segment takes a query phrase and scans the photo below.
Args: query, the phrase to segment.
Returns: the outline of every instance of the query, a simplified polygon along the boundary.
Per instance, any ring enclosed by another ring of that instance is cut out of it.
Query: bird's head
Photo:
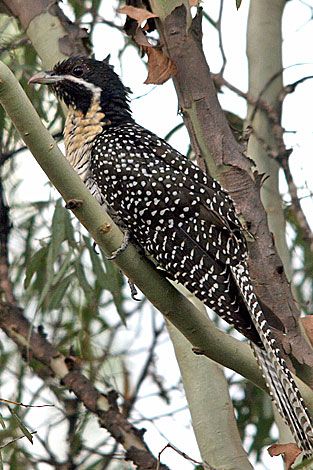
[[[111,66],[105,61],[99,61],[85,57],[72,57],[55,65],[52,71],[40,72],[34,75],[29,81],[29,83],[47,84],[57,96],[70,108],[80,111],[85,115],[93,104],[99,103],[101,108],[105,115],[112,123],[116,123],[131,119],[131,115],[128,101],[128,90],[122,83],[120,79]]]

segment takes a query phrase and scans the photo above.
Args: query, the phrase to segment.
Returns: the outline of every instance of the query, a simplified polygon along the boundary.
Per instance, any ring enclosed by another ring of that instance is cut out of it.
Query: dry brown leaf
[[[146,23],[141,29],[144,31],[149,31],[149,24],[147,21]]]
[[[304,326],[306,333],[310,341],[311,345],[313,345],[313,315],[312,317],[311,315],[304,318],[301,318],[301,321]]]
[[[136,20],[138,24],[138,29],[140,25],[140,24],[150,18],[154,18],[158,16],[154,14],[145,9],[141,8],[137,8],[132,6],[124,6],[117,11],[121,13],[125,14],[131,18],[132,18]]]
[[[137,28],[135,32],[133,29],[132,35],[137,45],[141,46],[144,52],[146,52],[148,56],[148,76],[144,84],[162,84],[174,75],[177,71],[176,65],[166,55],[161,49],[152,46],[147,39],[144,32],[146,27],[142,28],[140,27],[141,23],[151,18],[157,17],[158,16],[142,8],[138,8],[131,6],[124,6],[118,10],[119,13],[123,13],[137,22]]]
[[[295,461],[296,459],[302,452],[298,447],[297,445],[293,443],[288,443],[290,444],[275,444],[271,446],[267,449],[269,454],[271,457],[276,456],[282,455],[286,466],[287,470],[291,470],[291,466]]]
[[[175,64],[163,51],[158,48],[154,47],[145,47],[144,49],[148,56],[148,76],[144,84],[162,84],[170,78],[177,73],[177,68]]]
[[[145,48],[150,48],[152,47],[150,43],[148,41],[142,29],[143,28],[138,28],[135,33],[134,37],[133,38],[137,45],[142,46]]]
[[[236,5],[237,11],[240,7],[242,2],[242,0],[236,0]]]

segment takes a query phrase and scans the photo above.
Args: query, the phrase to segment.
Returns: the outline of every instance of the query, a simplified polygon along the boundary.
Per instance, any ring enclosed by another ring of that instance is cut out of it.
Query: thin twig
[[[66,358],[51,345],[44,336],[36,333],[33,328],[30,336],[31,325],[25,317],[22,310],[16,307],[0,302],[0,327],[17,345],[24,355],[26,346],[28,344],[30,356],[47,366],[55,373],[62,377],[62,383],[67,389],[72,391],[88,410],[98,417],[101,427],[106,428],[115,440],[125,447],[127,460],[132,460],[134,464],[143,469],[156,467],[157,460],[152,454],[144,442],[142,430],[135,428],[122,414],[117,403],[118,394],[112,391],[104,395],[82,374],[79,368],[79,362],[75,363],[75,358],[71,357]],[[163,463],[160,468],[164,470],[169,470]]]
[[[28,436],[23,435],[21,436],[20,436],[16,438],[11,440],[7,443],[5,444],[0,446],[0,449],[2,449],[21,439]],[[33,435],[37,433],[37,431],[33,431],[35,432],[32,432],[29,434]]]
[[[221,26],[222,20],[223,10],[224,4],[224,0],[220,0],[220,4],[219,15],[218,20],[216,25],[218,32],[219,42],[219,46],[222,57],[223,63],[220,72],[221,75],[223,75],[224,71],[226,66],[227,60],[224,50],[222,38]]]
[[[141,387],[141,386],[148,374],[149,369],[153,359],[159,335],[161,334],[164,329],[165,324],[163,323],[160,329],[154,328],[154,335],[152,343],[149,349],[149,353],[147,357],[138,380],[134,391],[132,395],[125,401],[124,406],[124,410],[126,410],[126,416],[128,416],[130,411],[132,408],[135,402]]]
[[[240,96],[246,99],[248,103],[254,105],[254,111],[251,117],[252,122],[257,109],[261,109],[266,112],[273,124],[272,131],[275,138],[278,150],[274,151],[256,132],[253,128],[253,134],[269,156],[275,159],[283,169],[288,186],[289,192],[292,200],[291,209],[302,231],[303,239],[308,243],[311,250],[313,249],[313,235],[305,215],[302,209],[300,201],[297,192],[297,188],[294,182],[289,166],[289,160],[290,152],[286,149],[283,138],[284,130],[280,123],[280,117],[276,111],[265,101],[260,99],[268,87],[277,77],[283,70],[279,70],[268,82],[260,93],[257,99],[253,99],[243,92],[226,81],[221,74],[213,75],[213,79],[219,86],[223,85],[233,91]],[[306,80],[313,78],[313,76],[306,76],[289,85],[285,86],[281,93],[280,98],[281,103],[287,94],[295,91],[295,88]]]
[[[217,470],[216,468],[206,463],[197,461],[194,459],[190,457],[184,452],[181,451],[173,445],[169,443],[160,451],[160,453],[158,455],[158,464],[156,470],[159,470],[159,464],[162,453],[168,448],[170,448],[172,449],[184,458],[197,465],[201,465],[205,470]]]

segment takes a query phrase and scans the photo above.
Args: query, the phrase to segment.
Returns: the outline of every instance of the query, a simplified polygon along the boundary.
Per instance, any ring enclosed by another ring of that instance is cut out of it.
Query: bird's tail
[[[281,367],[274,358],[270,358],[268,353],[251,343],[252,348],[263,375],[271,396],[280,414],[289,428],[298,446],[306,455],[313,455],[313,444],[310,435],[313,439],[313,430],[310,416],[299,391],[295,383],[291,384],[286,375],[286,370]],[[289,369],[288,371],[293,382]]]
[[[272,398],[274,401],[281,416],[289,427],[298,446],[306,455],[313,455],[313,424],[312,419],[305,405],[304,401],[287,365],[276,343],[275,339],[260,307],[251,285],[248,268],[245,263],[241,263],[231,268],[233,275],[248,309],[252,320],[259,334],[263,344],[264,350],[253,344],[251,345]]]

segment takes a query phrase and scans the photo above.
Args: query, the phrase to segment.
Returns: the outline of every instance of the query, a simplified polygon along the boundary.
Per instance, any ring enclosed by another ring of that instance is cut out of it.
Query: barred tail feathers
[[[313,455],[313,426],[312,419],[304,403],[304,401],[296,384],[277,345],[255,295],[250,281],[248,268],[245,263],[240,263],[238,266],[231,267],[232,273],[250,313],[253,322],[259,334],[265,349],[264,351],[255,345],[251,345],[271,395],[281,416],[289,427],[299,448],[308,455]]]
[[[312,429],[311,420],[302,398],[290,386],[289,382],[285,386],[281,385],[287,380],[280,365],[275,364],[275,358],[270,358],[267,352],[250,343],[272,398],[282,418],[289,428],[299,448],[306,454],[311,455],[313,451],[313,445],[309,437],[312,433]]]

